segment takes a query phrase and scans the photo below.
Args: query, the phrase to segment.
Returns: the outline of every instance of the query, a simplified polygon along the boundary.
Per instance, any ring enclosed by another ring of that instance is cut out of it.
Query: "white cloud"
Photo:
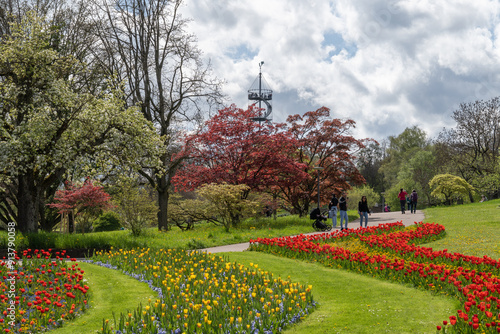
[[[349,117],[357,122],[356,134],[360,137],[373,137],[377,139],[401,133],[405,127],[417,125],[434,137],[444,126],[454,126],[450,115],[459,103],[477,99],[485,99],[500,95],[500,49],[500,5],[498,1],[480,0],[420,0],[394,1],[372,0],[323,0],[295,1],[287,0],[257,1],[229,0],[222,1],[204,0],[186,0],[185,15],[194,19],[190,26],[198,38],[200,48],[212,61],[215,74],[227,81],[225,92],[240,108],[247,106],[246,92],[258,74],[258,62],[264,61],[263,74],[273,90],[274,121],[284,121],[289,114],[303,113],[324,106],[331,108],[333,117]]]

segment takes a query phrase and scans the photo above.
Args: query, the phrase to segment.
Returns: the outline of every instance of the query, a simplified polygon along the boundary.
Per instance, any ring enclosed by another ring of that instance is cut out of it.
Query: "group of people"
[[[337,211],[340,215],[340,225],[341,231],[348,228],[347,203],[349,199],[346,192],[342,192],[342,196],[338,199],[334,193],[328,207],[328,218],[331,218],[333,227],[336,228],[337,224]],[[418,197],[417,193],[415,189],[409,195],[402,187],[398,195],[401,205],[401,212],[405,215],[406,208],[406,204],[408,204],[408,209],[412,213],[416,213]],[[358,204],[358,213],[360,216],[360,226],[363,227],[367,227],[368,221],[368,216],[371,215],[366,196],[362,196],[360,201]],[[388,212],[389,210],[387,206],[384,211]]]
[[[402,214],[405,214],[406,208],[406,204],[408,207],[408,211],[409,209],[411,213],[416,213],[416,209],[417,205],[418,197],[416,190],[414,189],[411,194],[409,194],[402,188],[401,188],[399,193],[398,194],[398,198],[400,201]]]
[[[334,193],[328,206],[329,218],[331,218],[333,227],[336,228],[337,222],[337,211],[340,215],[340,225],[341,231],[348,228],[347,202],[349,198],[347,196],[347,192],[342,192],[341,198],[337,198]],[[364,227],[367,227],[368,221],[368,215],[371,215],[368,205],[366,196],[362,196],[361,200],[358,204],[358,213],[360,216],[360,226],[363,227],[363,220],[364,222]]]

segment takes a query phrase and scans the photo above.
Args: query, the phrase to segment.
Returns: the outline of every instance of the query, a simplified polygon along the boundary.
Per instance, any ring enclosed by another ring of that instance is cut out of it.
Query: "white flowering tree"
[[[105,173],[106,168],[125,167],[138,169],[141,164],[149,163],[153,166],[157,161],[155,153],[161,150],[162,145],[152,126],[135,107],[125,108],[121,93],[107,88],[106,83],[102,83],[100,92],[90,92],[85,88],[86,66],[71,56],[63,56],[50,47],[50,41],[55,31],[41,18],[31,13],[22,18],[21,23],[11,25],[11,35],[4,35],[0,46],[0,219],[5,222],[15,220],[21,232],[33,232],[37,230],[39,221],[43,221],[48,189],[56,189],[69,169],[91,167]]]

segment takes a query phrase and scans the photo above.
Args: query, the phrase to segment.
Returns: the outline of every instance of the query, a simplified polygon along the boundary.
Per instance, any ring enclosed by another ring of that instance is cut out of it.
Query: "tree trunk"
[[[305,217],[303,216],[307,217],[309,213],[310,210],[309,203],[304,203],[304,206],[303,211],[300,216],[301,217]]]
[[[158,196],[158,204],[159,208],[158,217],[158,230],[161,231],[163,230],[166,231],[168,230],[168,202],[169,198],[168,187],[166,176],[162,175],[157,181],[158,187],[157,186]]]
[[[273,218],[276,222],[277,218],[277,208],[276,204],[277,198],[277,194],[275,193],[273,193],[273,207],[274,205],[273,212]]]
[[[474,203],[474,200],[473,195],[471,191],[468,192],[469,199],[471,203]]]
[[[74,214],[73,212],[69,212],[68,215],[68,230],[69,234],[72,234],[74,231]]]
[[[240,218],[242,216],[238,213],[237,213],[229,215],[231,216],[231,225],[233,228],[237,228],[238,227],[240,223]]]
[[[24,233],[37,232],[38,212],[38,203],[40,199],[33,178],[30,174],[25,175],[18,176],[18,191],[17,195],[18,199],[18,220],[17,222],[19,230]]]

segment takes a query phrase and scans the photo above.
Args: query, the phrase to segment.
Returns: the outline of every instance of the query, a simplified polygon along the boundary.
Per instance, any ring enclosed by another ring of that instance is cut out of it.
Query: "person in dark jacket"
[[[372,215],[371,214],[369,210],[366,196],[362,196],[361,200],[358,204],[358,213],[360,216],[360,227],[363,227],[363,217],[365,221],[365,223],[364,227],[367,227],[368,219],[368,215]]]
[[[348,198],[346,192],[343,192],[342,195],[339,200],[340,223],[341,227],[342,232],[345,228],[347,231],[348,227],[348,223],[347,206],[347,202]],[[345,226],[344,228],[343,222],[345,222]]]
[[[329,218],[333,219],[332,220],[332,224],[333,228],[336,228],[337,223],[337,219],[338,203],[339,202],[335,194],[334,193],[328,207],[329,211]]]
[[[414,189],[411,194],[410,196],[411,202],[411,213],[416,213],[416,209],[417,205],[418,197],[416,190]]]

